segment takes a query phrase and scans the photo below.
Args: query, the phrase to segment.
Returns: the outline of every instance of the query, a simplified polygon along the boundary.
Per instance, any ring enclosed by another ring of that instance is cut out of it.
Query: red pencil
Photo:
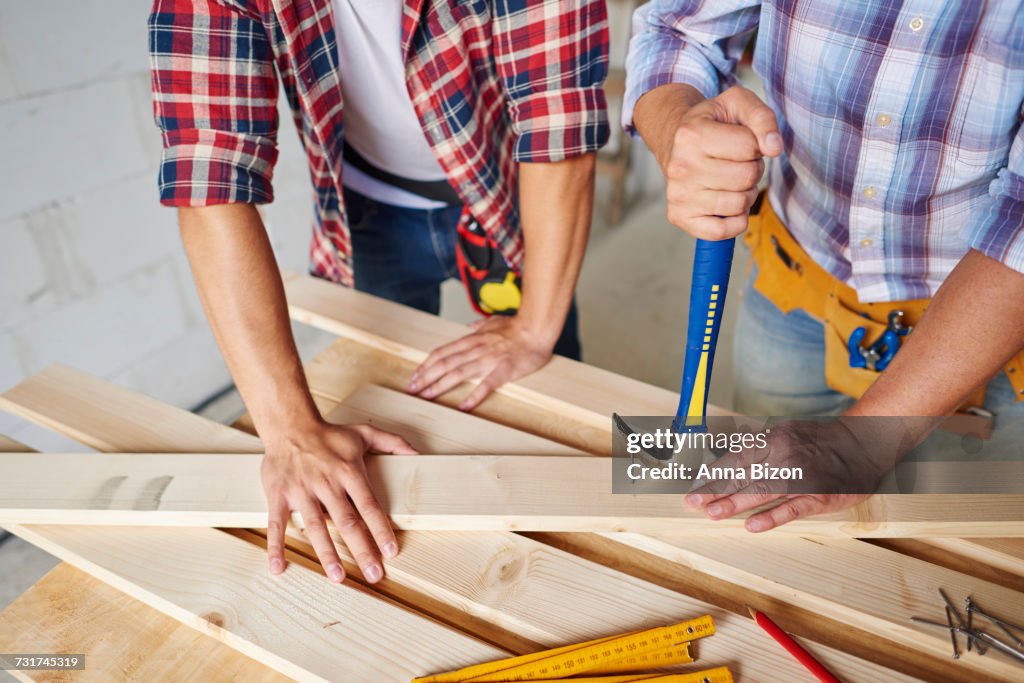
[[[842,683],[821,664],[806,650],[786,633],[768,617],[748,606],[748,611],[758,625],[764,630],[777,642],[781,645],[799,662],[820,681],[824,683]]]

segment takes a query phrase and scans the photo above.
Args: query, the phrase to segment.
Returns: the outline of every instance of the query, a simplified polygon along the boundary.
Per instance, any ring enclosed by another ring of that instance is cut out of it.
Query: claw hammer
[[[677,433],[690,432],[703,432],[707,430],[706,412],[714,359],[729,281],[735,246],[735,238],[718,241],[697,240],[695,251],[680,399],[672,426]],[[750,214],[757,215],[764,197],[761,193],[751,208]]]

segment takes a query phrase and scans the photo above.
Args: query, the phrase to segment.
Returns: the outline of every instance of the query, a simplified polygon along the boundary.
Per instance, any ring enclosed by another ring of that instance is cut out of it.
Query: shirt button
[[[862,239],[859,244],[863,247],[870,247],[873,243],[874,242],[870,239]]]
[[[865,197],[870,199],[875,197],[877,193],[877,189],[872,186],[868,186],[863,190],[863,194]]]
[[[892,119],[890,115],[882,113],[884,114],[879,114],[876,118],[876,123],[881,127],[886,127],[890,125]]]
[[[909,24],[910,29],[914,32],[918,32],[922,29],[924,25],[924,21],[922,17],[919,16],[912,19]]]

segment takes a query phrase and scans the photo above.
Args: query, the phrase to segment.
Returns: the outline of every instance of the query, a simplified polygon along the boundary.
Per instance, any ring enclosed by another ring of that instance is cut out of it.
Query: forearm
[[[318,413],[310,395],[291,331],[283,285],[265,229],[255,207],[247,204],[231,204],[199,208],[180,209],[179,216],[181,233],[200,297],[216,339],[259,433],[266,439],[269,434],[282,434],[317,422]]]
[[[633,114],[633,121],[637,131],[654,155],[664,172],[667,168],[672,150],[674,138],[683,118],[690,108],[704,100],[703,95],[695,88],[689,85],[672,83],[660,86],[649,91],[640,97],[635,106]]]
[[[941,416],[953,413],[981,385],[995,375],[1006,362],[1024,347],[1024,275],[972,249],[960,262],[940,288],[926,312],[889,367],[848,414],[855,415]]]
[[[530,330],[552,345],[556,342],[571,304],[589,234],[592,215],[594,184],[595,154],[586,154],[554,163],[521,163],[519,170],[519,205],[525,244],[525,255],[523,273],[523,298],[517,318]]]

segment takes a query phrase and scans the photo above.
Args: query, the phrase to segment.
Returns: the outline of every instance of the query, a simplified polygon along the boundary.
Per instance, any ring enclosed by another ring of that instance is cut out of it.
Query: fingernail
[[[331,564],[327,569],[327,574],[330,579],[335,582],[339,583],[343,580],[344,576],[344,571],[340,564]]]
[[[752,519],[747,521],[746,525],[748,530],[752,532],[758,532],[763,531],[767,529],[767,523],[763,520],[756,519]]]
[[[470,404],[467,402],[463,402],[458,405],[460,410],[465,411],[471,410],[470,409]]]
[[[783,143],[781,136],[777,133],[773,132],[766,135],[766,144],[771,147],[777,148],[781,150]]]
[[[431,398],[435,395],[435,390],[431,388],[427,388],[423,393],[423,396],[427,398]]]
[[[707,514],[712,517],[716,517],[722,514],[723,510],[720,504],[715,503],[707,507]]]
[[[418,384],[415,380],[409,384],[409,387],[410,391],[415,392],[419,389]]]
[[[390,559],[396,557],[398,553],[398,548],[397,543],[393,542],[389,542],[383,546],[382,551],[383,556],[387,559]]]
[[[272,574],[279,574],[283,571],[284,567],[283,561],[279,558],[273,558],[270,563],[270,570]]]
[[[701,496],[698,494],[690,494],[685,497],[684,501],[686,505],[692,508],[699,508],[701,504],[702,500]]]
[[[372,583],[379,581],[382,577],[382,570],[380,565],[374,564],[367,568],[364,575],[367,580]]]

